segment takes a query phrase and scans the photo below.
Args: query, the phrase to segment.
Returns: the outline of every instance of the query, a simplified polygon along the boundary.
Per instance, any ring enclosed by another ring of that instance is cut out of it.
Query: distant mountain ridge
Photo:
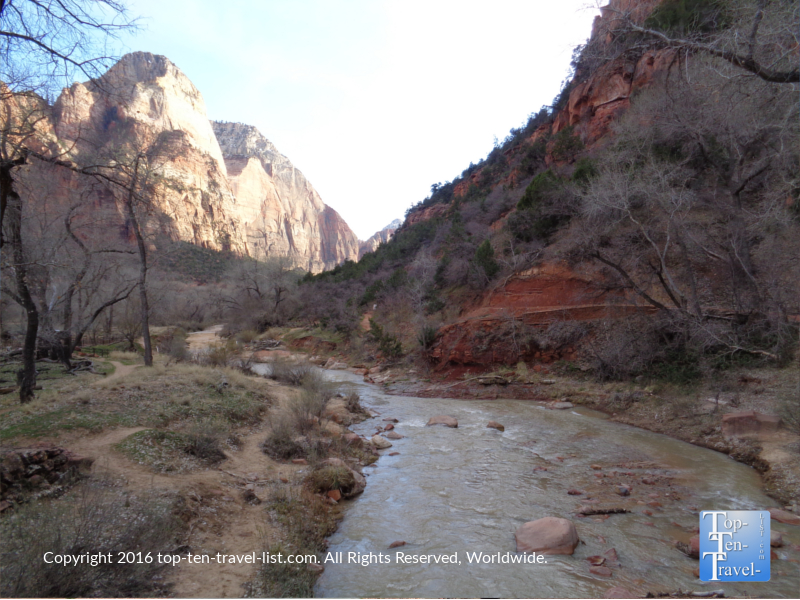
[[[395,219],[382,229],[374,234],[365,241],[359,241],[359,259],[369,252],[373,252],[381,243],[385,243],[389,241],[397,230],[401,227],[402,223],[401,219]]]

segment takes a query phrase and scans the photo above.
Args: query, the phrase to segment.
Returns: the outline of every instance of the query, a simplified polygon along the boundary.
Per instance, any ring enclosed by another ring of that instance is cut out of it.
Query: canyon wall
[[[288,256],[295,266],[315,272],[328,269],[345,260],[358,258],[358,239],[337,213],[325,204],[301,172],[252,126],[210,122],[201,93],[175,65],[164,57],[138,51],[125,56],[98,81],[74,84],[63,91],[50,112],[50,129],[57,140],[49,146],[78,165],[119,163],[132,163],[139,152],[147,156],[151,180],[160,182],[144,226],[155,246],[164,239],[184,241],[215,250],[227,250],[255,257]],[[100,193],[95,202],[111,221],[106,231],[120,230],[123,237],[129,237],[118,199]],[[59,174],[61,186],[75,187],[74,175]],[[35,178],[54,177],[43,173],[30,173]]]

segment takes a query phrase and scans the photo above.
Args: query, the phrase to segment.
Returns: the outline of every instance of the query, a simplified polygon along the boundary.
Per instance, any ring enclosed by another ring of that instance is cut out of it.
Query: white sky
[[[502,141],[512,127],[523,125],[530,113],[551,102],[567,74],[573,47],[587,40],[597,8],[586,0],[495,0],[491,3],[466,0],[163,0],[130,0],[131,13],[143,16],[146,30],[127,41],[128,48],[168,56],[193,82],[204,96],[210,119],[254,124],[312,183],[326,203],[336,209],[360,238],[365,239],[429,195],[431,183],[451,180],[491,150],[495,136]]]

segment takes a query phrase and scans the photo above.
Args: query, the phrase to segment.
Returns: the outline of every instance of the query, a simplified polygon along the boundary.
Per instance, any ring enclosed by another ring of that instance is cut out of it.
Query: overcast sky
[[[477,162],[491,150],[495,136],[500,140],[527,120],[527,116],[553,100],[568,72],[572,49],[588,37],[597,8],[587,8],[587,0],[495,0],[491,3],[462,0],[130,0],[131,12],[142,16],[146,29],[127,41],[128,48],[165,55],[189,77],[204,96],[210,119],[253,124],[307,176],[326,203],[336,209],[361,239],[366,239],[430,193],[430,184],[454,179],[472,162]]]

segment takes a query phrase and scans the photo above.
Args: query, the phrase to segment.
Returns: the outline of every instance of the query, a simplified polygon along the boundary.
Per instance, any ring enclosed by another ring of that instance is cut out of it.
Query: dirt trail
[[[190,351],[200,350],[208,347],[220,339],[219,335],[226,325],[223,324],[217,324],[205,330],[189,333],[187,337],[187,344]]]
[[[148,467],[133,462],[115,449],[115,445],[147,427],[116,428],[93,435],[76,437],[68,442],[68,447],[77,454],[95,458],[93,473],[122,481],[131,493],[157,491],[176,493],[186,499],[185,513],[190,519],[188,542],[190,554],[208,554],[245,555],[254,551],[260,553],[266,545],[277,541],[277,531],[268,524],[263,506],[245,501],[244,492],[250,488],[260,500],[266,500],[274,487],[287,485],[280,479],[294,481],[296,472],[303,467],[275,463],[258,448],[265,436],[267,426],[263,423],[239,434],[240,442],[236,450],[225,450],[228,458],[212,468],[173,474],[157,473]],[[242,597],[245,591],[242,586],[253,577],[257,566],[245,563],[227,564],[189,564],[185,559],[179,566],[170,568],[165,574],[174,584],[173,592],[176,597],[213,598]],[[202,348],[213,342],[222,324],[189,337],[195,348]],[[110,361],[116,368],[115,373],[101,380],[106,386],[108,381],[123,378],[142,365],[124,365],[116,361]]]

